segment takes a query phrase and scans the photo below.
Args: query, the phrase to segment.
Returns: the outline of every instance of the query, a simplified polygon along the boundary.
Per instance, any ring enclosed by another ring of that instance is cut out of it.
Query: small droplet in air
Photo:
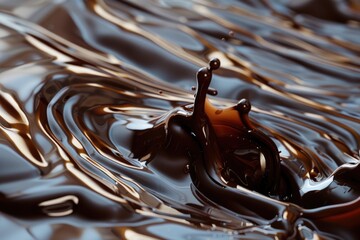
[[[210,70],[215,70],[219,69],[220,65],[220,60],[218,58],[214,58],[210,60],[209,64]]]

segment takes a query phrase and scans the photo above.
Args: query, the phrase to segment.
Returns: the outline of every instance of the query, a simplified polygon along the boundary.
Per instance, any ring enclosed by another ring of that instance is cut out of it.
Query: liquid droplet
[[[210,87],[207,91],[208,94],[214,96],[216,96],[218,93],[219,92],[215,89],[211,88]]]
[[[215,70],[219,69],[220,65],[220,60],[218,58],[214,58],[210,60],[209,65],[210,70]]]

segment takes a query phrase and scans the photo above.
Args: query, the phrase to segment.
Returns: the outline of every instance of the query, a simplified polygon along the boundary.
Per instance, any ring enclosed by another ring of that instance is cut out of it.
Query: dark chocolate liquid
[[[245,1],[144,1],[81,0],[75,1],[0,1],[0,235],[5,239],[196,239],[357,239],[360,234],[360,146],[360,4],[357,0],[330,1]]]

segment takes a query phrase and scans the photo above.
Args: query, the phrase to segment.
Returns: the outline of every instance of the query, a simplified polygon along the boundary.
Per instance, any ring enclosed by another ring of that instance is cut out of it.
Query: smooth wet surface
[[[5,239],[142,239],[146,237],[158,239],[238,239],[242,237],[260,239],[306,238],[355,239],[360,235],[360,156],[360,4],[357,0],[341,1],[268,1],[115,1],[109,0],[65,1],[0,1],[0,234]]]

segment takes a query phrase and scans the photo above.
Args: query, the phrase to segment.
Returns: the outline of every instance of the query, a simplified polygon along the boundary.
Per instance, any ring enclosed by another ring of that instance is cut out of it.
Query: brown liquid
[[[118,239],[143,239],[145,235],[156,239],[247,238],[322,238],[355,239],[360,235],[359,162],[360,125],[359,8],[355,1],[333,1],[325,8],[325,1],[307,1],[303,4],[293,1],[244,1],[200,2],[142,1],[138,3],[123,1],[38,1],[1,3],[0,22],[0,232],[5,239]],[[191,88],[197,79],[195,99]]]

